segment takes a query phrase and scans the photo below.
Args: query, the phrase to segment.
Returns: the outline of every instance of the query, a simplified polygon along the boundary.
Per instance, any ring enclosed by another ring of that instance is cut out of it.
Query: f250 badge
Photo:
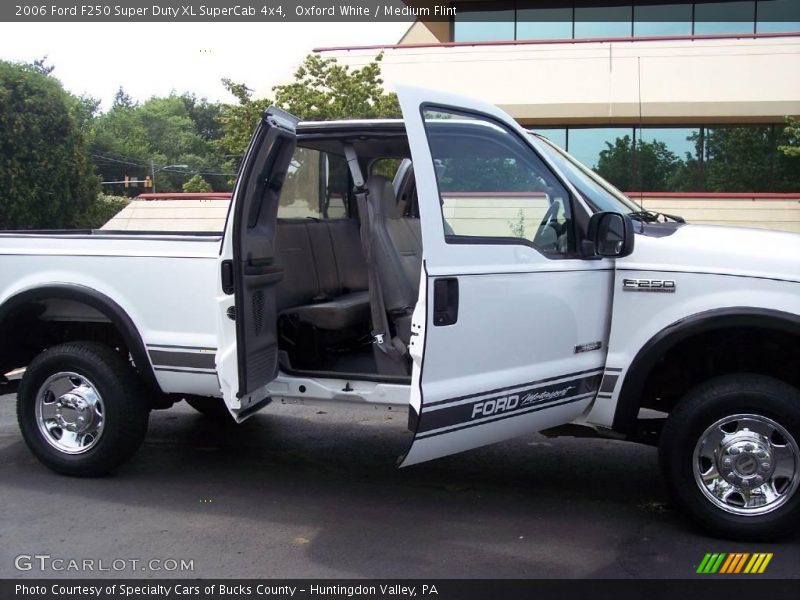
[[[674,280],[639,279],[626,279],[623,279],[623,291],[643,292],[674,293],[677,288]]]

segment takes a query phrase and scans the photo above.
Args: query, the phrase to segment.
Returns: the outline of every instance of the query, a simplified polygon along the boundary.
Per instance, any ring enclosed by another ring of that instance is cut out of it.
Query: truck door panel
[[[414,321],[424,320],[424,347],[415,369],[410,422],[416,436],[402,465],[408,465],[566,423],[579,417],[594,399],[602,378],[608,334],[614,265],[605,260],[585,261],[577,257],[578,236],[573,192],[545,165],[514,120],[492,106],[447,94],[401,87],[399,93],[410,142],[419,199],[425,266],[425,311],[418,306]],[[458,292],[457,313],[452,316],[436,304],[444,301],[441,280]]]
[[[280,194],[296,144],[295,130],[298,119],[278,109],[270,108],[264,115],[247,151],[233,197],[220,259],[220,283],[218,295],[218,329],[220,333],[220,348],[217,355],[217,369],[224,398],[234,417],[240,420],[265,404],[268,398],[266,387],[278,374],[277,306],[276,287],[284,273],[276,263],[275,242]]]

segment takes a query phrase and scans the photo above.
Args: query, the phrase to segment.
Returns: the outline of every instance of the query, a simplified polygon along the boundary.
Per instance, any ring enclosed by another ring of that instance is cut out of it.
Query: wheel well
[[[0,340],[4,341],[0,348],[0,376],[14,369],[26,367],[36,356],[49,347],[69,341],[97,341],[116,349],[126,357],[130,358],[149,390],[160,395],[161,391],[150,364],[145,347],[132,320],[114,301],[90,288],[64,285],[41,288],[21,293],[11,298],[0,307]]]
[[[704,315],[673,325],[646,345],[633,361],[621,389],[613,426],[615,430],[625,433],[635,431],[640,409],[651,409],[668,414],[675,405],[690,389],[714,377],[732,373],[752,373],[770,376],[800,389],[800,318],[794,315],[764,311],[727,314]]]

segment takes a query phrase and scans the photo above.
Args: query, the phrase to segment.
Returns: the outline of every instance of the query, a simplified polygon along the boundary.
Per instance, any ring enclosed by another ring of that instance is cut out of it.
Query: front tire
[[[781,381],[761,375],[737,374],[715,378],[690,391],[671,412],[662,432],[660,446],[660,461],[672,494],[680,506],[703,527],[720,536],[745,540],[769,540],[791,533],[800,516],[800,398],[800,391]]]
[[[147,429],[149,408],[139,376],[128,362],[114,349],[96,342],[79,342],[59,345],[46,350],[36,357],[26,370],[18,391],[17,413],[19,425],[26,443],[37,458],[49,468],[59,473],[76,476],[100,476],[113,471],[131,457],[141,445]]]

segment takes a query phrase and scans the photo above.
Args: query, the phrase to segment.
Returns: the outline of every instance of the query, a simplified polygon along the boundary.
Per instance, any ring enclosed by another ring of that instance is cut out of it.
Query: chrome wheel
[[[739,515],[757,515],[772,512],[787,502],[797,489],[800,478],[800,454],[796,441],[780,424],[765,416],[750,414],[741,414],[727,417],[716,422],[703,433],[695,447],[693,458],[694,478],[702,492],[713,504],[727,512]]]
[[[66,454],[81,454],[94,447],[102,436],[104,425],[104,407],[102,398],[96,388],[87,378],[72,372],[59,372],[49,377],[40,387],[36,397],[35,410],[38,427],[44,438],[51,446]]]

